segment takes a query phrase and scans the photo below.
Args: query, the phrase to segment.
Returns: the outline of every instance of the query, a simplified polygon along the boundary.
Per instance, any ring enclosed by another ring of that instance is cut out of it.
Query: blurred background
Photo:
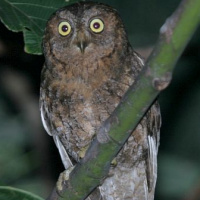
[[[57,150],[51,137],[46,134],[41,124],[38,105],[40,81],[40,74],[44,61],[43,56],[34,56],[25,53],[23,49],[23,37],[21,33],[14,33],[10,31],[2,24],[0,24],[0,185],[7,185],[24,189],[44,197],[48,195],[53,187],[57,179],[60,172],[64,170]],[[155,200],[200,200],[200,36],[200,29],[198,29],[178,62],[173,75],[173,79],[171,84],[159,97],[162,114],[162,120],[161,139],[158,160],[158,178]],[[181,1],[179,0],[170,0],[166,1],[158,0],[134,0],[130,1],[114,0],[99,0],[99,2],[103,2],[114,6],[119,12],[125,24],[132,46],[145,58],[149,55],[158,38],[159,30],[167,17],[171,15]]]

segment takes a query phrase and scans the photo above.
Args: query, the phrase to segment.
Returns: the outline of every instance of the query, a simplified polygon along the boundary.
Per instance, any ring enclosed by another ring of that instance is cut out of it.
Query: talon
[[[87,146],[86,146],[82,148],[81,149],[78,154],[80,156],[78,157],[82,159],[84,157],[89,146],[88,144]]]
[[[73,167],[70,167],[66,170],[61,173],[60,174],[58,180],[56,184],[56,187],[59,193],[60,192],[63,190],[63,186],[65,183],[65,182],[69,180],[69,176],[71,172],[74,168],[76,166],[71,166]]]
[[[117,164],[117,160],[118,159],[114,158],[111,163],[111,164],[114,168]]]

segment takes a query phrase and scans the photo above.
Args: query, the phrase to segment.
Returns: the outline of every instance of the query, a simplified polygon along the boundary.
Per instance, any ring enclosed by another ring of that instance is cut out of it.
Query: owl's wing
[[[40,99],[40,111],[42,123],[44,128],[49,135],[52,136],[52,134],[50,130],[50,125],[48,117],[47,118],[48,113],[47,108],[46,110],[43,102],[43,99]]]
[[[146,115],[147,119],[148,119],[146,123],[147,129],[147,135],[148,151],[148,155],[146,159],[146,170],[148,189],[149,194],[155,187],[156,182],[157,178],[157,156],[159,143],[160,137],[160,133],[161,119],[160,110],[158,102],[155,102],[147,113]],[[137,52],[133,52],[133,57],[132,55],[133,62],[133,66],[136,66],[139,73],[144,65],[144,61]]]
[[[155,186],[157,178],[157,156],[160,137],[160,132],[161,120],[159,104],[156,102],[147,113],[148,119],[150,119],[150,121],[147,125],[148,133],[147,139],[149,148],[148,149],[148,156],[146,160],[147,166],[146,171],[147,175],[148,191],[151,192],[151,190],[155,188]]]
[[[58,135],[52,133],[52,131],[50,129],[50,123],[48,115],[48,111],[45,106],[42,99],[40,99],[40,108],[42,123],[47,133],[51,136],[53,136],[54,141],[59,151],[59,153],[61,157],[63,164],[65,168],[66,169],[67,169],[73,166],[73,165],[63,145],[58,136]]]
[[[71,167],[73,166],[73,165],[68,155],[68,154],[65,149],[62,143],[57,135],[54,135],[53,138],[56,145],[59,151],[59,153],[61,157],[63,164],[66,170]]]

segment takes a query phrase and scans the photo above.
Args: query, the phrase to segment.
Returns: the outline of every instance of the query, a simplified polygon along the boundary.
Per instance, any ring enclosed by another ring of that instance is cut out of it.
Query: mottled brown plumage
[[[138,75],[143,66],[143,61],[138,54],[133,51],[128,41],[124,26],[116,10],[106,5],[89,2],[81,2],[58,10],[50,19],[47,24],[43,43],[44,45],[45,65],[42,72],[41,92],[40,101],[41,116],[45,128],[49,135],[52,135],[59,150],[64,165],[67,170],[72,164],[67,154],[68,152],[77,163],[83,157],[86,150],[91,141],[102,122],[107,119],[119,103],[122,97]],[[159,140],[160,117],[158,104],[155,104],[141,122],[136,129],[116,158],[116,164],[110,168],[110,175],[99,188],[87,199],[97,199],[97,194],[99,190],[99,199],[112,200],[120,200],[153,199],[156,178],[157,162],[157,151]]]

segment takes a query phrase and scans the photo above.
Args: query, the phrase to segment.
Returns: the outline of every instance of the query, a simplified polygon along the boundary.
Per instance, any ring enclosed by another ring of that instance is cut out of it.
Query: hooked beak
[[[81,53],[84,53],[86,48],[87,47],[89,43],[88,39],[84,33],[83,32],[79,32],[79,34],[77,36],[76,44],[79,49],[80,49]]]
[[[85,49],[88,45],[89,44],[85,41],[79,41],[77,44],[77,45],[79,48],[82,54],[83,52],[84,54]]]

